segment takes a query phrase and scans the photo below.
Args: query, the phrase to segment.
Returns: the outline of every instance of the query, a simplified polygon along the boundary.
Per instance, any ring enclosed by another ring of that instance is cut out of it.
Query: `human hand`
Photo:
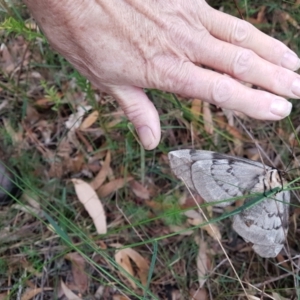
[[[24,0],[53,47],[69,61],[98,88],[114,96],[136,129],[143,146],[147,149],[154,149],[160,141],[160,126],[158,114],[154,106],[144,93],[143,88],[154,88],[183,95],[192,98],[198,98],[228,109],[235,109],[257,119],[278,120],[287,116],[291,110],[291,104],[285,99],[276,95],[293,98],[300,98],[300,76],[292,71],[300,68],[300,61],[296,54],[282,43],[264,34],[248,23],[213,9],[203,0],[152,1],[148,0],[100,0],[96,1],[84,0]],[[229,77],[213,71],[201,68],[195,64],[204,65],[243,81],[258,85],[268,91],[254,90]]]

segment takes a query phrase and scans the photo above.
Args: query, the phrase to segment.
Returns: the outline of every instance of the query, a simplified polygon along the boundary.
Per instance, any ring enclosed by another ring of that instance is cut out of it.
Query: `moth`
[[[207,202],[213,202],[220,201],[217,205],[222,207],[227,206],[236,200],[221,201],[235,197],[245,197],[245,202],[250,201],[248,194],[261,193],[266,195],[266,192],[276,189],[278,192],[270,197],[265,199],[233,216],[233,229],[247,242],[252,242],[254,251],[262,257],[276,257],[283,247],[288,230],[288,220],[289,212],[290,192],[282,189],[288,183],[283,177],[281,171],[256,161],[209,151],[185,149],[185,150],[170,151],[168,155],[171,168],[175,175],[184,181],[187,186],[193,191],[197,193]]]

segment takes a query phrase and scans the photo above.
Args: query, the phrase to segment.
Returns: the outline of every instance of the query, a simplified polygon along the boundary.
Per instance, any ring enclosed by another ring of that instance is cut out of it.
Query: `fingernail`
[[[300,66],[300,60],[296,54],[292,51],[289,51],[285,53],[281,62],[281,65],[286,68],[293,70],[297,70]]]
[[[292,85],[292,88],[291,89],[294,94],[300,97],[300,79],[296,79],[296,81],[295,79]]]
[[[145,149],[150,150],[152,149],[152,146],[154,142],[154,137],[151,129],[147,126],[143,126],[139,128],[137,128],[137,132],[139,137],[142,144]]]
[[[270,110],[271,113],[281,117],[285,117],[289,115],[291,111],[292,107],[292,104],[286,100],[282,99],[277,97],[278,98],[274,98],[271,105]]]

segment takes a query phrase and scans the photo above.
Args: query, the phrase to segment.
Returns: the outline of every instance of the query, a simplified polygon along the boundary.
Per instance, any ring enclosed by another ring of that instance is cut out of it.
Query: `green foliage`
[[[58,92],[57,88],[55,86],[51,86],[49,87],[46,81],[41,81],[41,85],[44,89],[45,94],[45,98],[54,103],[54,107],[53,105],[52,109],[57,112],[63,103],[62,99]]]
[[[37,39],[39,39],[44,42],[46,42],[46,40],[44,36],[40,33],[34,31],[27,27],[25,22],[21,20],[17,20],[17,19],[12,17],[8,17],[1,23],[0,24],[0,30],[4,30],[7,36],[12,34],[15,35],[22,35],[25,39],[29,41],[33,41]]]

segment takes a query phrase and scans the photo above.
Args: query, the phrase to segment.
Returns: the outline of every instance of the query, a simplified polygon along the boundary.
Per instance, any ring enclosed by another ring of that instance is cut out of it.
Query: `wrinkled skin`
[[[291,104],[282,97],[300,98],[300,77],[292,71],[299,68],[300,64],[298,57],[282,43],[264,34],[246,22],[213,9],[203,0],[63,0],[24,0],[53,47],[69,61],[98,88],[114,96],[137,131],[145,149],[154,149],[160,141],[160,126],[158,114],[154,106],[144,93],[143,88],[154,88],[208,101],[224,108],[239,110],[256,119],[275,120],[282,119],[291,112]],[[254,90],[225,75],[199,67],[198,63],[219,71],[240,80],[260,86],[268,91]]]

